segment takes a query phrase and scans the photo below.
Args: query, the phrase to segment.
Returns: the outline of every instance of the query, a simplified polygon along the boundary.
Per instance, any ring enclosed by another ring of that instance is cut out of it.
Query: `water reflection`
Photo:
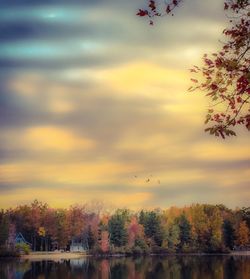
[[[69,260],[51,261],[0,261],[0,279],[81,279],[157,279],[245,279],[250,279],[250,257],[244,256],[178,256],[170,256],[168,257],[159,257],[129,258],[96,259],[92,258],[73,259]]]

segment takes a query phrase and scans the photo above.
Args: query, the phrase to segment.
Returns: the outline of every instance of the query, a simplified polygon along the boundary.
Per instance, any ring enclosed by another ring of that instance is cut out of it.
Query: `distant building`
[[[14,241],[15,245],[18,244],[26,244],[30,246],[32,246],[30,245],[32,244],[25,240],[25,239],[21,233],[19,233],[21,232],[17,233],[15,238]]]
[[[86,250],[87,250],[85,245],[84,245],[83,241],[76,238],[73,238],[71,242],[70,248],[70,252],[86,252]]]
[[[6,242],[6,245],[7,249],[11,249],[12,250],[19,246],[19,249],[24,244],[28,245],[30,249],[32,245],[32,244],[25,240],[24,236],[20,233],[18,233],[16,234],[14,230],[11,230],[10,234],[9,232],[9,236]]]

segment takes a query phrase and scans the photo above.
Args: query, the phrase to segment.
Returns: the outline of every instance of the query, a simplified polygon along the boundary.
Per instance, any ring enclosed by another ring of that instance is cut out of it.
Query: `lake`
[[[250,256],[172,256],[158,257],[154,256],[152,257],[128,258],[115,258],[103,259],[90,257],[86,258],[53,261],[49,260],[36,261],[24,260],[21,259],[12,261],[4,260],[0,260],[0,278],[3,279],[87,279],[163,279],[250,279]]]

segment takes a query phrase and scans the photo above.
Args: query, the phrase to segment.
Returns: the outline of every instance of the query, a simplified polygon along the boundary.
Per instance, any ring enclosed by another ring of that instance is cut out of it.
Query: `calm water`
[[[53,261],[0,261],[0,279],[29,279],[33,278],[42,279],[121,279],[197,279],[250,279],[250,257],[244,256],[177,256],[170,256],[168,257],[154,257],[136,258],[96,259],[92,258],[86,259],[61,260],[57,262]]]

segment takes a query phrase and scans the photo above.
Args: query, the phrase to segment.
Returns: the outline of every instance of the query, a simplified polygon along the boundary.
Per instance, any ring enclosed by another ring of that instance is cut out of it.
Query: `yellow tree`
[[[43,241],[46,235],[46,231],[44,227],[40,226],[42,227],[39,227],[37,232],[38,234],[41,238],[41,244],[40,249],[42,252],[43,248]]]
[[[246,223],[246,221],[242,221],[241,223],[240,221],[239,228],[237,233],[237,237],[236,241],[237,245],[242,246],[246,246],[249,242],[249,229]]]
[[[210,245],[212,250],[216,251],[216,250],[221,248],[222,246],[222,231],[223,219],[220,212],[218,208],[214,207],[212,214],[209,221],[211,238],[210,239]]]
[[[193,234],[194,242],[197,247],[195,247],[202,250],[206,248],[207,248],[207,242],[209,234],[209,222],[208,217],[205,212],[204,209],[204,205],[197,204],[191,206],[190,211],[192,219],[193,230]]]

